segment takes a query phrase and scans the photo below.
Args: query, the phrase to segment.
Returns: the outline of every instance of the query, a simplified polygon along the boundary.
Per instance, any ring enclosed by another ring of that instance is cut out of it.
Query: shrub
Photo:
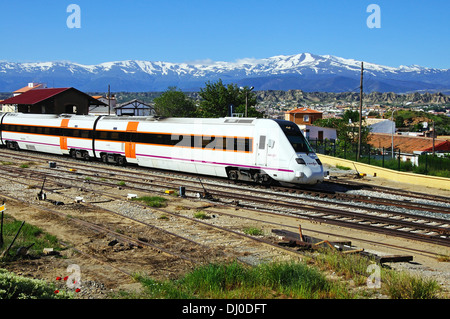
[[[68,299],[73,297],[72,294],[62,291],[57,294],[55,292],[55,287],[46,283],[45,281],[18,276],[4,269],[0,269],[0,299]]]

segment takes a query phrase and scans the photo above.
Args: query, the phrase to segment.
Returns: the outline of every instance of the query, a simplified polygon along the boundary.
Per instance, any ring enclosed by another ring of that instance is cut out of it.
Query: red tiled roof
[[[322,112],[306,108],[299,108],[295,109],[285,112],[290,114],[295,113],[303,113],[307,114],[314,113],[319,113],[321,114]]]
[[[435,148],[434,146],[435,151],[450,151],[450,141],[446,140],[448,141],[439,142],[437,144],[435,140]],[[422,150],[422,151],[431,152],[432,150],[432,146],[430,147]]]
[[[409,153],[411,154],[415,151],[432,151],[433,140],[432,138],[394,135],[394,148],[399,149],[404,153]],[[392,138],[392,134],[376,133],[371,133],[370,136],[369,144],[376,148],[391,148]],[[450,151],[450,141],[435,139],[435,150],[446,151]]]
[[[24,87],[13,92],[14,93],[22,93],[38,88],[42,86],[42,84],[37,84],[37,85],[32,87],[28,86]]]
[[[40,102],[58,94],[65,91],[71,88],[47,88],[41,89],[37,88],[32,90],[25,92],[17,96],[4,100],[0,104],[21,104],[32,105]]]

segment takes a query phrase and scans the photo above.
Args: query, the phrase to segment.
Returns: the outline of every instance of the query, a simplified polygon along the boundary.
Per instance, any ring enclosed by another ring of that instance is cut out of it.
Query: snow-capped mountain
[[[197,91],[208,81],[215,81],[221,78],[224,83],[253,86],[258,90],[280,90],[299,89],[307,91],[341,92],[359,90],[361,66],[361,61],[328,55],[315,55],[307,53],[292,55],[281,55],[263,59],[246,58],[232,62],[218,62],[210,61],[186,63],[157,62],[132,60],[101,63],[97,65],[85,65],[68,62],[48,62],[26,63],[0,62],[0,92],[8,92],[24,86],[29,82],[38,82],[45,83],[50,87],[75,87],[86,92],[105,91],[109,84],[112,91],[164,91],[170,86],[176,86],[182,90]],[[418,66],[401,66],[396,68],[364,62],[364,91],[395,92],[399,93],[424,90],[431,91],[450,91],[450,69],[435,69]]]

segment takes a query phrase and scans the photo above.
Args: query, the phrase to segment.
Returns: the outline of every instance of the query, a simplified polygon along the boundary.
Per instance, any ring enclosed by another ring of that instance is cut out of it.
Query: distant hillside
[[[300,90],[290,90],[286,91],[278,90],[267,90],[265,91],[255,91],[256,96],[259,103],[265,102],[270,104],[292,102],[290,103],[306,104],[345,103],[359,102],[360,97],[359,93],[353,92],[334,93],[326,92],[307,92]],[[421,105],[437,105],[445,107],[450,107],[450,95],[446,95],[442,93],[421,93],[397,94],[392,92],[386,93],[373,92],[363,95],[364,104],[398,105],[396,106]],[[138,99],[144,102],[152,102],[154,98],[160,96],[163,92],[114,92],[119,104],[134,99]],[[195,100],[199,99],[199,92],[185,92],[189,97]],[[11,93],[0,93],[0,100],[11,97]],[[86,92],[92,95],[105,95],[105,92]]]
[[[305,92],[301,90],[275,91],[270,90],[266,91],[257,91],[256,93],[259,101],[264,101],[277,103],[280,102],[293,102],[309,104],[316,103],[330,103],[337,102],[346,103],[358,102],[360,99],[360,94],[355,92],[332,93],[328,92]],[[369,104],[405,105],[410,104],[415,104],[446,105],[450,106],[450,96],[442,93],[420,93],[398,94],[391,92],[386,93],[374,92],[367,94],[363,94],[363,99],[364,103]]]

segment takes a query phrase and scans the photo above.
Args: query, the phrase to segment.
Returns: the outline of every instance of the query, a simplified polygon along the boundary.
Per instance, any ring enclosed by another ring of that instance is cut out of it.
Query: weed
[[[196,211],[198,212],[194,213],[194,218],[201,219],[208,219],[212,218],[203,211]]]
[[[262,229],[254,227],[247,227],[243,229],[244,233],[248,235],[259,236],[263,235],[264,234]]]
[[[132,198],[132,200],[141,201],[145,203],[147,205],[151,207],[157,207],[155,208],[162,207],[163,207],[167,205],[167,199],[162,197],[156,196],[142,196],[144,197]]]
[[[340,165],[336,165],[336,168],[343,170],[350,170],[351,168],[344,166]]]

